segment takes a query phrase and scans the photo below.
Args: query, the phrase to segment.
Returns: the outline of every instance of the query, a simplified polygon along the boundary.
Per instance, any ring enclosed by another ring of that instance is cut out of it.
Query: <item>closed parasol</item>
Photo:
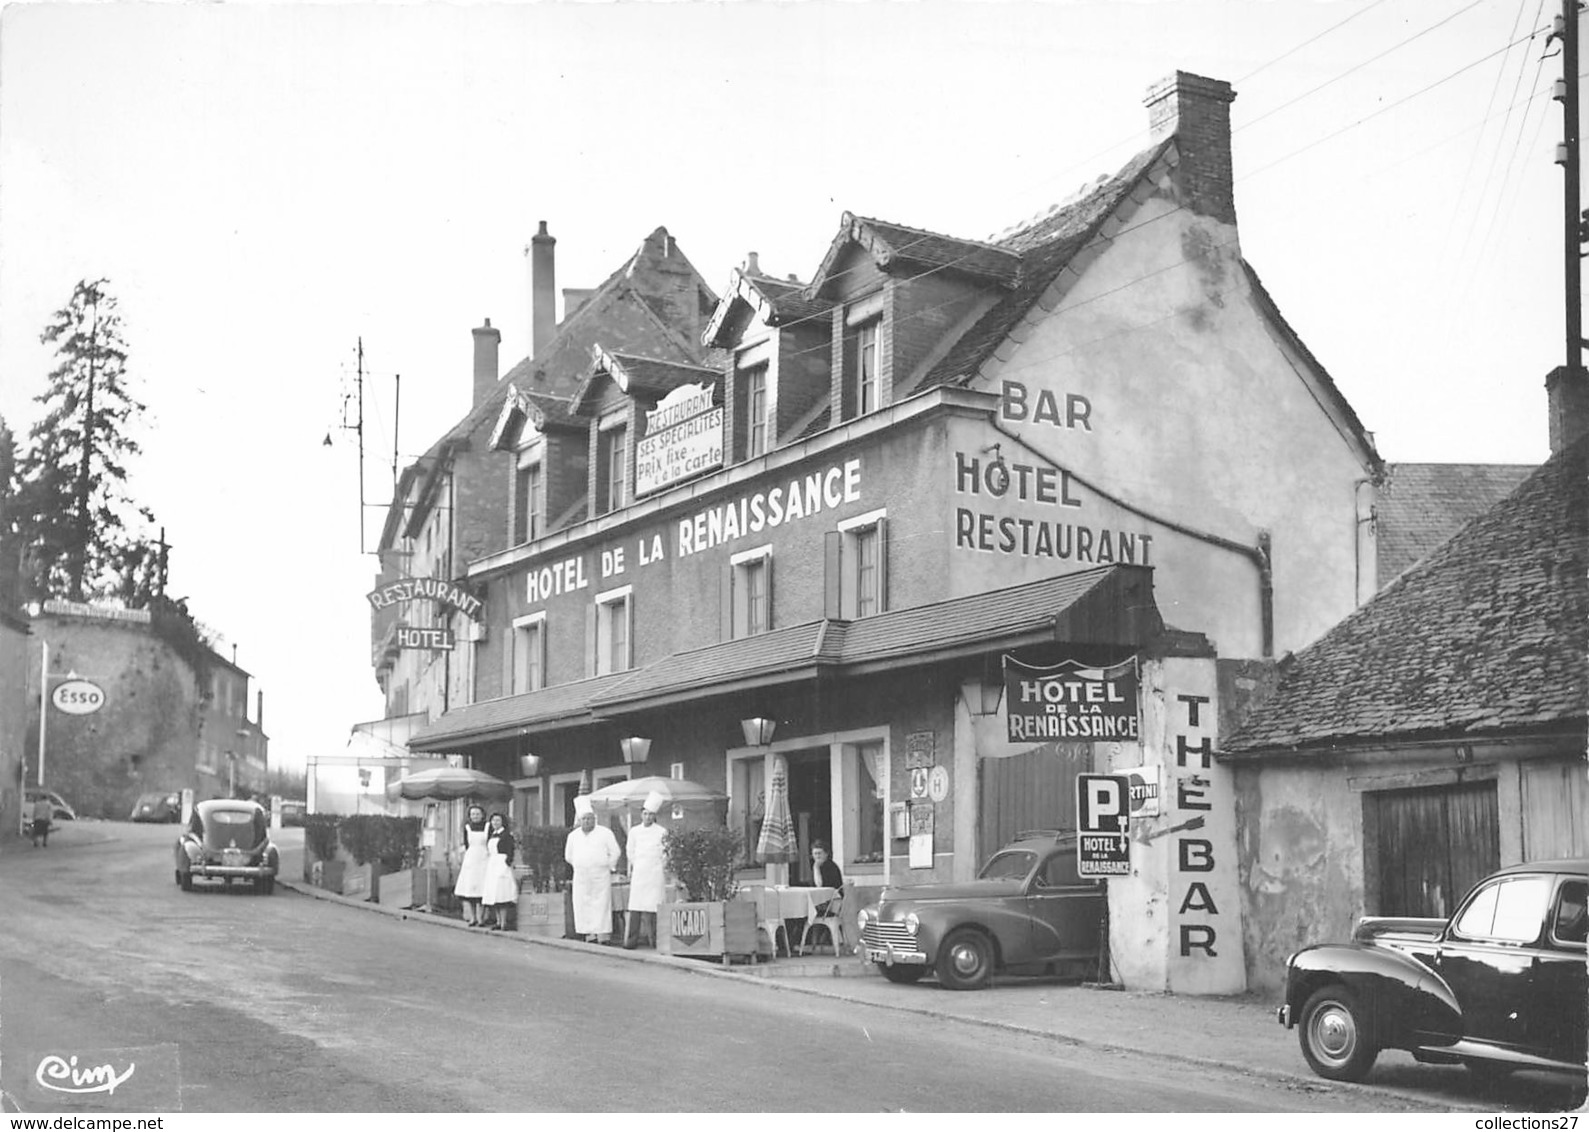
[[[389,785],[387,791],[389,797],[413,800],[454,800],[468,798],[484,800],[507,800],[512,798],[513,788],[506,781],[481,771],[460,767],[446,766],[418,772]]]
[[[597,810],[621,810],[642,804],[649,794],[654,791],[662,795],[669,803],[712,802],[726,800],[726,795],[709,787],[686,780],[654,776],[649,776],[613,783],[589,794],[590,801]]]
[[[794,857],[796,845],[789,803],[786,765],[782,756],[775,756],[774,768],[766,799],[764,817],[756,847],[756,856],[766,863],[787,863]]]

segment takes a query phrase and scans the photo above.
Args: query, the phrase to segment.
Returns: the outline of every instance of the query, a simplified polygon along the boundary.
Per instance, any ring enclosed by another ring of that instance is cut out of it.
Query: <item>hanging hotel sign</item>
[[[635,489],[637,496],[653,492],[678,481],[723,465],[723,408],[714,406],[714,386],[708,382],[697,385],[683,385],[663,397],[655,409],[645,414],[643,434],[636,447],[635,464]]]
[[[482,601],[460,586],[442,579],[409,577],[395,580],[367,594],[368,599],[374,609],[381,610],[401,602],[419,599],[428,600],[454,608],[472,619],[479,620],[483,605]]]
[[[1007,739],[1012,742],[1061,739],[1136,741],[1139,737],[1138,679],[1134,659],[1106,669],[1090,668],[1069,660],[1049,667],[1029,666],[1008,656],[1004,658],[1005,699],[1008,720]]]
[[[455,646],[455,638],[451,630],[440,628],[424,628],[399,625],[396,628],[396,645],[400,649],[452,650]]]

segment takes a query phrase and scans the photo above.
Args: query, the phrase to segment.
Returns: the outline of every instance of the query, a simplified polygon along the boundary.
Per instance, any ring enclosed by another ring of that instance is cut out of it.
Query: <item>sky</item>
[[[1546,40],[1555,0],[1181,0],[676,3],[365,4],[11,3],[0,12],[0,416],[23,438],[53,359],[39,335],[80,279],[106,278],[121,307],[135,391],[150,408],[129,490],[155,512],[172,547],[170,585],[262,688],[273,766],[340,752],[354,723],[383,714],[370,663],[368,590],[394,467],[420,454],[469,408],[473,328],[487,318],[502,331],[502,372],[529,353],[528,240],[543,219],[556,239],[558,287],[596,286],[661,224],[718,293],[750,250],[767,273],[811,278],[846,212],[982,240],[1063,200],[1149,144],[1145,89],[1177,69],[1231,81],[1236,206],[1243,254],[1391,461],[1538,463],[1548,455],[1543,378],[1564,360],[1561,109],[1549,96],[1561,64]],[[354,393],[362,341],[364,381],[362,497]]]

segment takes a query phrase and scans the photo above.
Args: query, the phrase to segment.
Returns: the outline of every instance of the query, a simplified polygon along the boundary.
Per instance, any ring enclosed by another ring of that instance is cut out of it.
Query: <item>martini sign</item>
[[[1008,656],[1004,658],[1005,701],[1007,708],[1007,737],[1010,742],[1039,742],[1059,740],[1134,742],[1139,739],[1139,685],[1134,659],[1108,668],[1089,668],[1071,660],[1047,667],[1030,666]]]

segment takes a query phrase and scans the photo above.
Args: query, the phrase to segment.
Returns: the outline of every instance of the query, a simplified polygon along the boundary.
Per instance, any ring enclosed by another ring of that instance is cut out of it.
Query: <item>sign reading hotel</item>
[[[410,578],[397,579],[366,595],[374,609],[380,610],[400,602],[418,599],[426,599],[454,608],[472,619],[479,620],[483,602],[456,584],[437,578]]]
[[[400,625],[396,627],[396,644],[399,649],[453,650],[455,646],[454,634],[450,630],[442,628],[425,628]]]
[[[1007,711],[1007,739],[1012,742],[1046,741],[1055,739],[1136,741],[1139,737],[1138,708],[1138,680],[1134,660],[1106,669],[1086,668],[1071,660],[1049,667],[1033,667],[1006,656],[1004,660],[1005,700]]]
[[[723,466],[723,408],[713,406],[714,390],[711,382],[698,385],[683,385],[666,395],[653,410],[645,414],[644,432],[636,447],[635,489],[638,496],[654,492],[678,481]]]

